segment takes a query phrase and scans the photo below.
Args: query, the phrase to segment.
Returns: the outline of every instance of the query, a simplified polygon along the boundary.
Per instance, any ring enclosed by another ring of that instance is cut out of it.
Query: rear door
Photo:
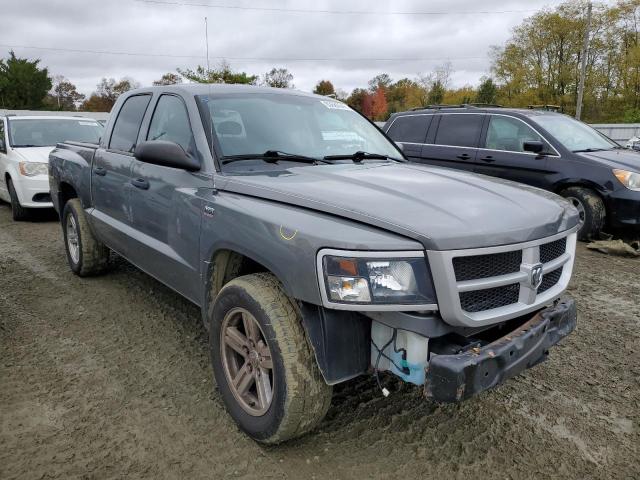
[[[199,274],[199,242],[203,203],[197,192],[211,189],[212,183],[210,177],[180,169],[146,163],[135,159],[133,163],[131,201],[132,224],[135,229],[134,243],[138,252],[135,261],[136,265],[193,301],[198,302],[201,292]],[[198,157],[186,103],[182,97],[174,94],[161,94],[158,99],[149,122],[145,122],[143,138],[147,140],[162,140],[177,143],[190,155]]]
[[[421,149],[421,161],[429,164],[469,171],[473,171],[475,162],[485,114],[477,113],[455,112],[457,113],[442,113],[435,116],[437,123],[431,130],[429,137],[433,135]]]
[[[433,114],[410,114],[395,117],[386,132],[391,139],[402,146],[404,154],[412,160],[419,160],[423,146],[426,140],[428,130],[433,118]]]
[[[119,111],[105,149],[100,148],[96,151],[92,167],[92,197],[93,209],[91,213],[92,223],[99,232],[99,236],[114,250],[127,258],[131,258],[133,254],[128,241],[131,235],[131,219],[129,199],[132,187],[130,183],[134,152],[142,121],[151,99],[150,94],[133,95],[126,99]]]
[[[548,188],[547,182],[548,164],[557,153],[542,136],[523,120],[512,116],[501,114],[490,114],[486,130],[483,134],[476,164],[476,172],[487,175],[494,176],[527,184],[543,188]],[[541,141],[545,146],[543,151],[544,155],[524,151],[523,144],[527,141]]]

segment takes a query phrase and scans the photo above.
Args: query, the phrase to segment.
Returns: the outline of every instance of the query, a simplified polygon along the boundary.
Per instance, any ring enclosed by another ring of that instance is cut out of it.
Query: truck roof
[[[157,91],[178,92],[185,94],[196,95],[220,94],[231,93],[265,93],[285,95],[296,95],[313,97],[328,98],[324,96],[287,88],[264,87],[251,85],[239,84],[195,84],[181,84],[162,86],[145,87],[129,91],[128,94],[132,93],[151,92]]]

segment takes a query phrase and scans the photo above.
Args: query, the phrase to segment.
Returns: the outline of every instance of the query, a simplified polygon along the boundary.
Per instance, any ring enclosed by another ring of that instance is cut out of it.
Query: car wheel
[[[298,309],[283,290],[279,281],[272,274],[260,273],[236,278],[225,285],[217,296],[210,320],[210,349],[215,378],[223,400],[229,413],[243,431],[259,442],[275,444],[301,435],[313,429],[324,417],[331,403],[332,387],[325,383],[303,329]]]
[[[562,196],[574,205],[578,211],[580,216],[580,226],[578,232],[578,238],[582,241],[589,241],[592,239],[597,238],[605,223],[606,212],[604,203],[599,195],[593,191],[589,189],[581,187],[571,187],[561,192]]]
[[[88,276],[100,274],[107,269],[109,260],[109,249],[95,238],[89,227],[82,207],[79,199],[75,198],[66,202],[63,209],[62,220],[62,225],[66,252],[69,265],[72,271],[80,276]]]
[[[14,221],[23,221],[29,219],[29,211],[25,208],[20,205],[19,199],[16,192],[11,179],[9,178],[7,181],[7,186],[10,198],[10,202],[12,213],[12,217]]]

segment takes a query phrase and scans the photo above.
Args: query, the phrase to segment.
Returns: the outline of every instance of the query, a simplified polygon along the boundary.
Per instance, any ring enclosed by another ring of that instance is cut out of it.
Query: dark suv
[[[383,128],[389,137],[402,146],[405,154],[412,161],[470,171],[524,183],[560,194],[572,202],[580,212],[582,224],[579,235],[583,241],[596,236],[605,225],[613,227],[640,227],[640,154],[622,147],[587,125],[566,115],[548,111],[463,105],[455,107],[434,107],[393,114]]]

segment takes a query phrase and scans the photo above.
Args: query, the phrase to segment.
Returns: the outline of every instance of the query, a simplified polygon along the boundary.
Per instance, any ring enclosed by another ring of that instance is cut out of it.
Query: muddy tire
[[[7,181],[7,186],[10,198],[10,202],[12,214],[13,221],[23,221],[29,219],[29,210],[21,206],[16,192],[11,179],[9,178]]]
[[[589,241],[593,239],[597,239],[605,224],[606,210],[603,202],[600,196],[591,189],[580,187],[571,187],[561,192],[561,195],[571,202],[579,211],[582,224],[578,232],[578,239],[582,241]]]
[[[226,284],[217,296],[210,320],[210,348],[214,374],[223,400],[229,413],[243,431],[257,441],[270,444],[279,443],[300,436],[313,429],[324,417],[330,405],[333,388],[325,383],[303,329],[298,309],[283,290],[279,281],[271,274],[259,273],[239,277]]]
[[[109,256],[109,249],[95,238],[89,227],[79,199],[75,198],[66,202],[62,214],[62,224],[67,260],[72,271],[81,277],[97,275],[103,273],[108,268]]]

